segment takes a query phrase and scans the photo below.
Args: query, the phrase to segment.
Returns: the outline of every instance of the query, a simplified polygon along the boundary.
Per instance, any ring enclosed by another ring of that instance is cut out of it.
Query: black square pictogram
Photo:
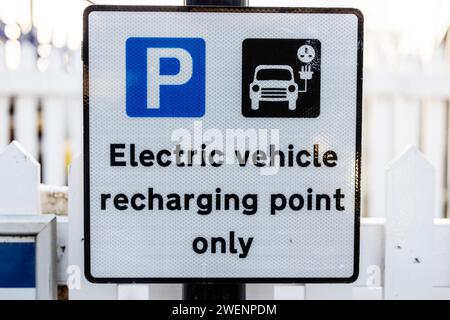
[[[246,39],[243,43],[242,66],[242,114],[246,117],[272,117],[295,118],[317,118],[320,113],[320,88],[321,66],[321,44],[319,40],[313,39]]]

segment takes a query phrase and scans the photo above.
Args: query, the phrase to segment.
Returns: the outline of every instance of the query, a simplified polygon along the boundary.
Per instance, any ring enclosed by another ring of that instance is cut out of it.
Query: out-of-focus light
[[[370,49],[375,51],[367,56],[369,64],[376,64],[388,56],[391,62],[406,56],[416,56],[424,62],[432,60],[436,50],[441,43],[450,25],[450,0],[299,0],[249,0],[249,5],[256,6],[341,7],[354,7],[360,9],[365,17],[365,25],[366,39],[370,38],[373,42]],[[0,0],[0,17],[8,26],[8,39],[18,39],[18,27],[24,34],[30,29],[32,20],[37,30],[37,39],[39,43],[50,43],[59,48],[67,47],[71,50],[79,49],[82,36],[82,12],[90,3],[85,0]],[[95,0],[95,4],[130,4],[153,5],[182,5],[184,0]],[[390,49],[383,49],[386,45]]]
[[[21,29],[20,29],[19,25],[18,25],[14,23],[10,23],[12,24],[7,24],[4,31],[6,36],[10,39],[12,40],[16,40],[20,37],[21,33]]]
[[[62,48],[66,45],[67,33],[63,32],[54,32],[53,37],[53,45],[57,48]]]
[[[446,50],[445,54],[445,58],[450,69],[450,26],[449,28],[446,35],[444,45],[447,50]]]
[[[44,58],[45,58],[49,57],[52,49],[52,46],[49,44],[40,44],[37,49],[37,50],[39,57]]]
[[[19,41],[17,40],[8,40],[5,44],[5,60],[7,68],[12,71],[18,69],[21,59],[21,45]]]
[[[450,25],[450,1],[444,0],[338,0],[249,0],[250,6],[275,6],[324,7],[352,7],[360,9],[364,15],[366,39],[370,38],[376,42],[372,47],[377,53],[383,50],[377,48],[394,43],[394,54],[396,60],[403,57],[413,56],[425,63],[431,62],[435,53]]]
[[[31,29],[30,8],[30,0],[0,0],[0,18],[4,23],[9,24],[18,24],[24,34]]]
[[[70,50],[75,50],[79,48],[80,48],[81,44],[81,36],[79,37],[69,36],[67,43],[67,48]]]
[[[51,29],[47,28],[44,28],[40,27],[42,28],[37,28],[37,39],[39,43],[44,44],[50,43],[52,39],[52,33]]]
[[[37,67],[38,71],[43,72],[44,72],[48,69],[48,65],[49,65],[48,59],[40,58],[38,58],[37,61]]]
[[[64,66],[65,65],[67,65],[69,63],[70,59],[70,55],[66,52],[64,52],[62,56]]]

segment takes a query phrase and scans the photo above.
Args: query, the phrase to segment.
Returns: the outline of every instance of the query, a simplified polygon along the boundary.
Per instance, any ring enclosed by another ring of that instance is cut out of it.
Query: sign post
[[[359,264],[359,236],[363,19],[361,13],[355,9],[211,7],[192,6],[174,7],[91,6],[85,13],[83,58],[84,64],[84,176],[85,272],[88,280],[95,283],[200,283],[221,284],[225,289],[238,283],[348,283],[357,279]],[[207,290],[185,285],[185,297],[206,296]],[[242,297],[242,289],[234,295],[227,289],[221,296]]]
[[[200,283],[196,284],[190,284],[188,283],[183,285],[183,299],[188,300],[245,300],[246,294],[246,287],[244,283],[232,284],[220,284],[216,283],[210,284],[204,284]],[[248,0],[221,0],[217,1],[203,0],[186,0],[185,4],[189,6],[193,5],[216,6],[226,6],[243,7],[247,6]]]

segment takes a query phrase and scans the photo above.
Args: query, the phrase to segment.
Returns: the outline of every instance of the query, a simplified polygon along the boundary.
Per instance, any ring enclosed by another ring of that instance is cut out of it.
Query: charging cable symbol
[[[298,58],[302,63],[309,64],[314,60],[316,54],[314,49],[312,46],[308,45],[303,45],[298,49],[297,54]],[[299,76],[301,80],[304,80],[304,89],[299,90],[300,93],[306,93],[308,90],[308,85],[307,87],[308,80],[311,80],[313,76],[314,72],[312,70],[310,65],[306,65],[308,66],[303,66],[301,67],[299,72]]]

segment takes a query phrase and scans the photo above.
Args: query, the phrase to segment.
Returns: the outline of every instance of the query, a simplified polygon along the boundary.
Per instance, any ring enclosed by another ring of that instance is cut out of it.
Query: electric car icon
[[[292,67],[288,65],[258,65],[255,70],[253,82],[250,84],[250,88],[251,110],[258,110],[259,108],[260,101],[279,102],[288,102],[288,110],[295,110],[298,97],[298,86],[295,81]]]

